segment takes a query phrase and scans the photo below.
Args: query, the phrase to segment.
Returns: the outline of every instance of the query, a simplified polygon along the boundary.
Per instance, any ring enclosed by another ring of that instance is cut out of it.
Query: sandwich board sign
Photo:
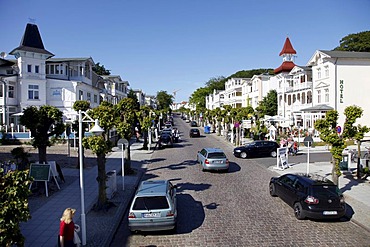
[[[50,175],[50,165],[46,164],[32,164],[31,163],[30,168],[29,176],[33,178],[34,181],[44,181],[45,183],[45,191],[47,198],[48,196],[48,191],[47,182],[49,181]],[[31,189],[32,184],[31,182],[29,189]]]

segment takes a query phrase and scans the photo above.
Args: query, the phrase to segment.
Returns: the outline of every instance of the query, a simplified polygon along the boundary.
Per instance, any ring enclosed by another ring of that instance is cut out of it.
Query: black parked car
[[[173,137],[171,133],[166,132],[162,132],[159,137],[158,143],[158,147],[161,148],[164,146],[174,147],[173,146]]]
[[[197,122],[195,121],[191,121],[190,124],[191,127],[197,127]]]
[[[235,157],[239,157],[244,159],[248,157],[268,156],[275,157],[276,157],[277,153],[277,148],[281,147],[274,141],[270,141],[258,140],[260,141],[255,141],[248,144],[244,146],[242,146],[235,148],[234,149],[233,153]]]
[[[199,129],[195,128],[192,128],[191,130],[190,128],[189,135],[190,138],[195,137],[200,137],[200,133]]]
[[[272,177],[269,184],[270,196],[278,196],[290,206],[294,209],[295,217],[300,220],[307,218],[322,219],[335,219],[343,217],[346,211],[346,205],[343,196],[340,192],[338,187],[331,181],[322,177],[311,175],[308,176],[304,174],[286,174],[279,177]]]

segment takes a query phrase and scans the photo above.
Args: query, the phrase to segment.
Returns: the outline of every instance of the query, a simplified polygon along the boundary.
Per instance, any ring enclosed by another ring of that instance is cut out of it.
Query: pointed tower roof
[[[49,55],[48,58],[49,58],[55,55],[48,51],[44,48],[44,46],[37,25],[29,23],[28,23],[26,27],[26,29],[21,41],[20,46],[14,49],[10,52],[11,55],[15,55],[17,50],[26,51],[44,54]]]
[[[296,52],[291,43],[289,38],[287,37],[284,44],[283,48],[279,55],[283,57],[283,62],[280,67],[276,68],[274,71],[275,75],[276,74],[283,72],[289,72],[296,66],[293,61],[294,57],[294,54],[296,54]]]
[[[280,52],[279,56],[282,56],[284,54],[296,54],[296,52],[291,43],[289,38],[287,37],[284,44],[282,51]]]

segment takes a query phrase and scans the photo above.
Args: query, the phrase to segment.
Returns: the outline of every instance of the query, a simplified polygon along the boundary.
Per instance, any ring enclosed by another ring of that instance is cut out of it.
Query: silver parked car
[[[141,182],[130,207],[128,218],[128,224],[130,231],[151,231],[172,230],[176,230],[177,213],[176,190],[177,187],[167,180],[150,180]]]
[[[198,151],[197,156],[197,161],[202,167],[202,171],[209,170],[221,170],[228,171],[229,167],[229,161],[226,156],[223,150],[219,148],[204,148],[200,151]]]

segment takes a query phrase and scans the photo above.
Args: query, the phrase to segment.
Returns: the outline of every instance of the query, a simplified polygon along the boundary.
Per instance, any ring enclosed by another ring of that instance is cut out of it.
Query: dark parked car
[[[195,137],[200,137],[200,133],[199,129],[195,128],[192,128],[191,130],[190,128],[189,135],[190,138]]]
[[[302,174],[286,174],[279,177],[272,177],[269,184],[270,196],[278,196],[290,206],[294,209],[295,217],[300,220],[307,218],[321,219],[340,218],[345,215],[346,208],[344,199],[337,186],[331,181],[322,177],[310,175],[309,176]]]
[[[160,135],[158,142],[158,147],[161,148],[164,146],[174,147],[173,146],[173,137],[171,133],[166,132],[162,132]]]
[[[197,125],[196,121],[191,121],[190,124],[191,127],[197,127]]]
[[[261,140],[259,141],[255,141],[248,144],[244,146],[242,146],[235,148],[234,149],[233,153],[235,157],[239,157],[244,159],[248,157],[268,156],[275,157],[276,157],[277,153],[277,148],[279,148],[279,145],[274,141],[267,141]]]

